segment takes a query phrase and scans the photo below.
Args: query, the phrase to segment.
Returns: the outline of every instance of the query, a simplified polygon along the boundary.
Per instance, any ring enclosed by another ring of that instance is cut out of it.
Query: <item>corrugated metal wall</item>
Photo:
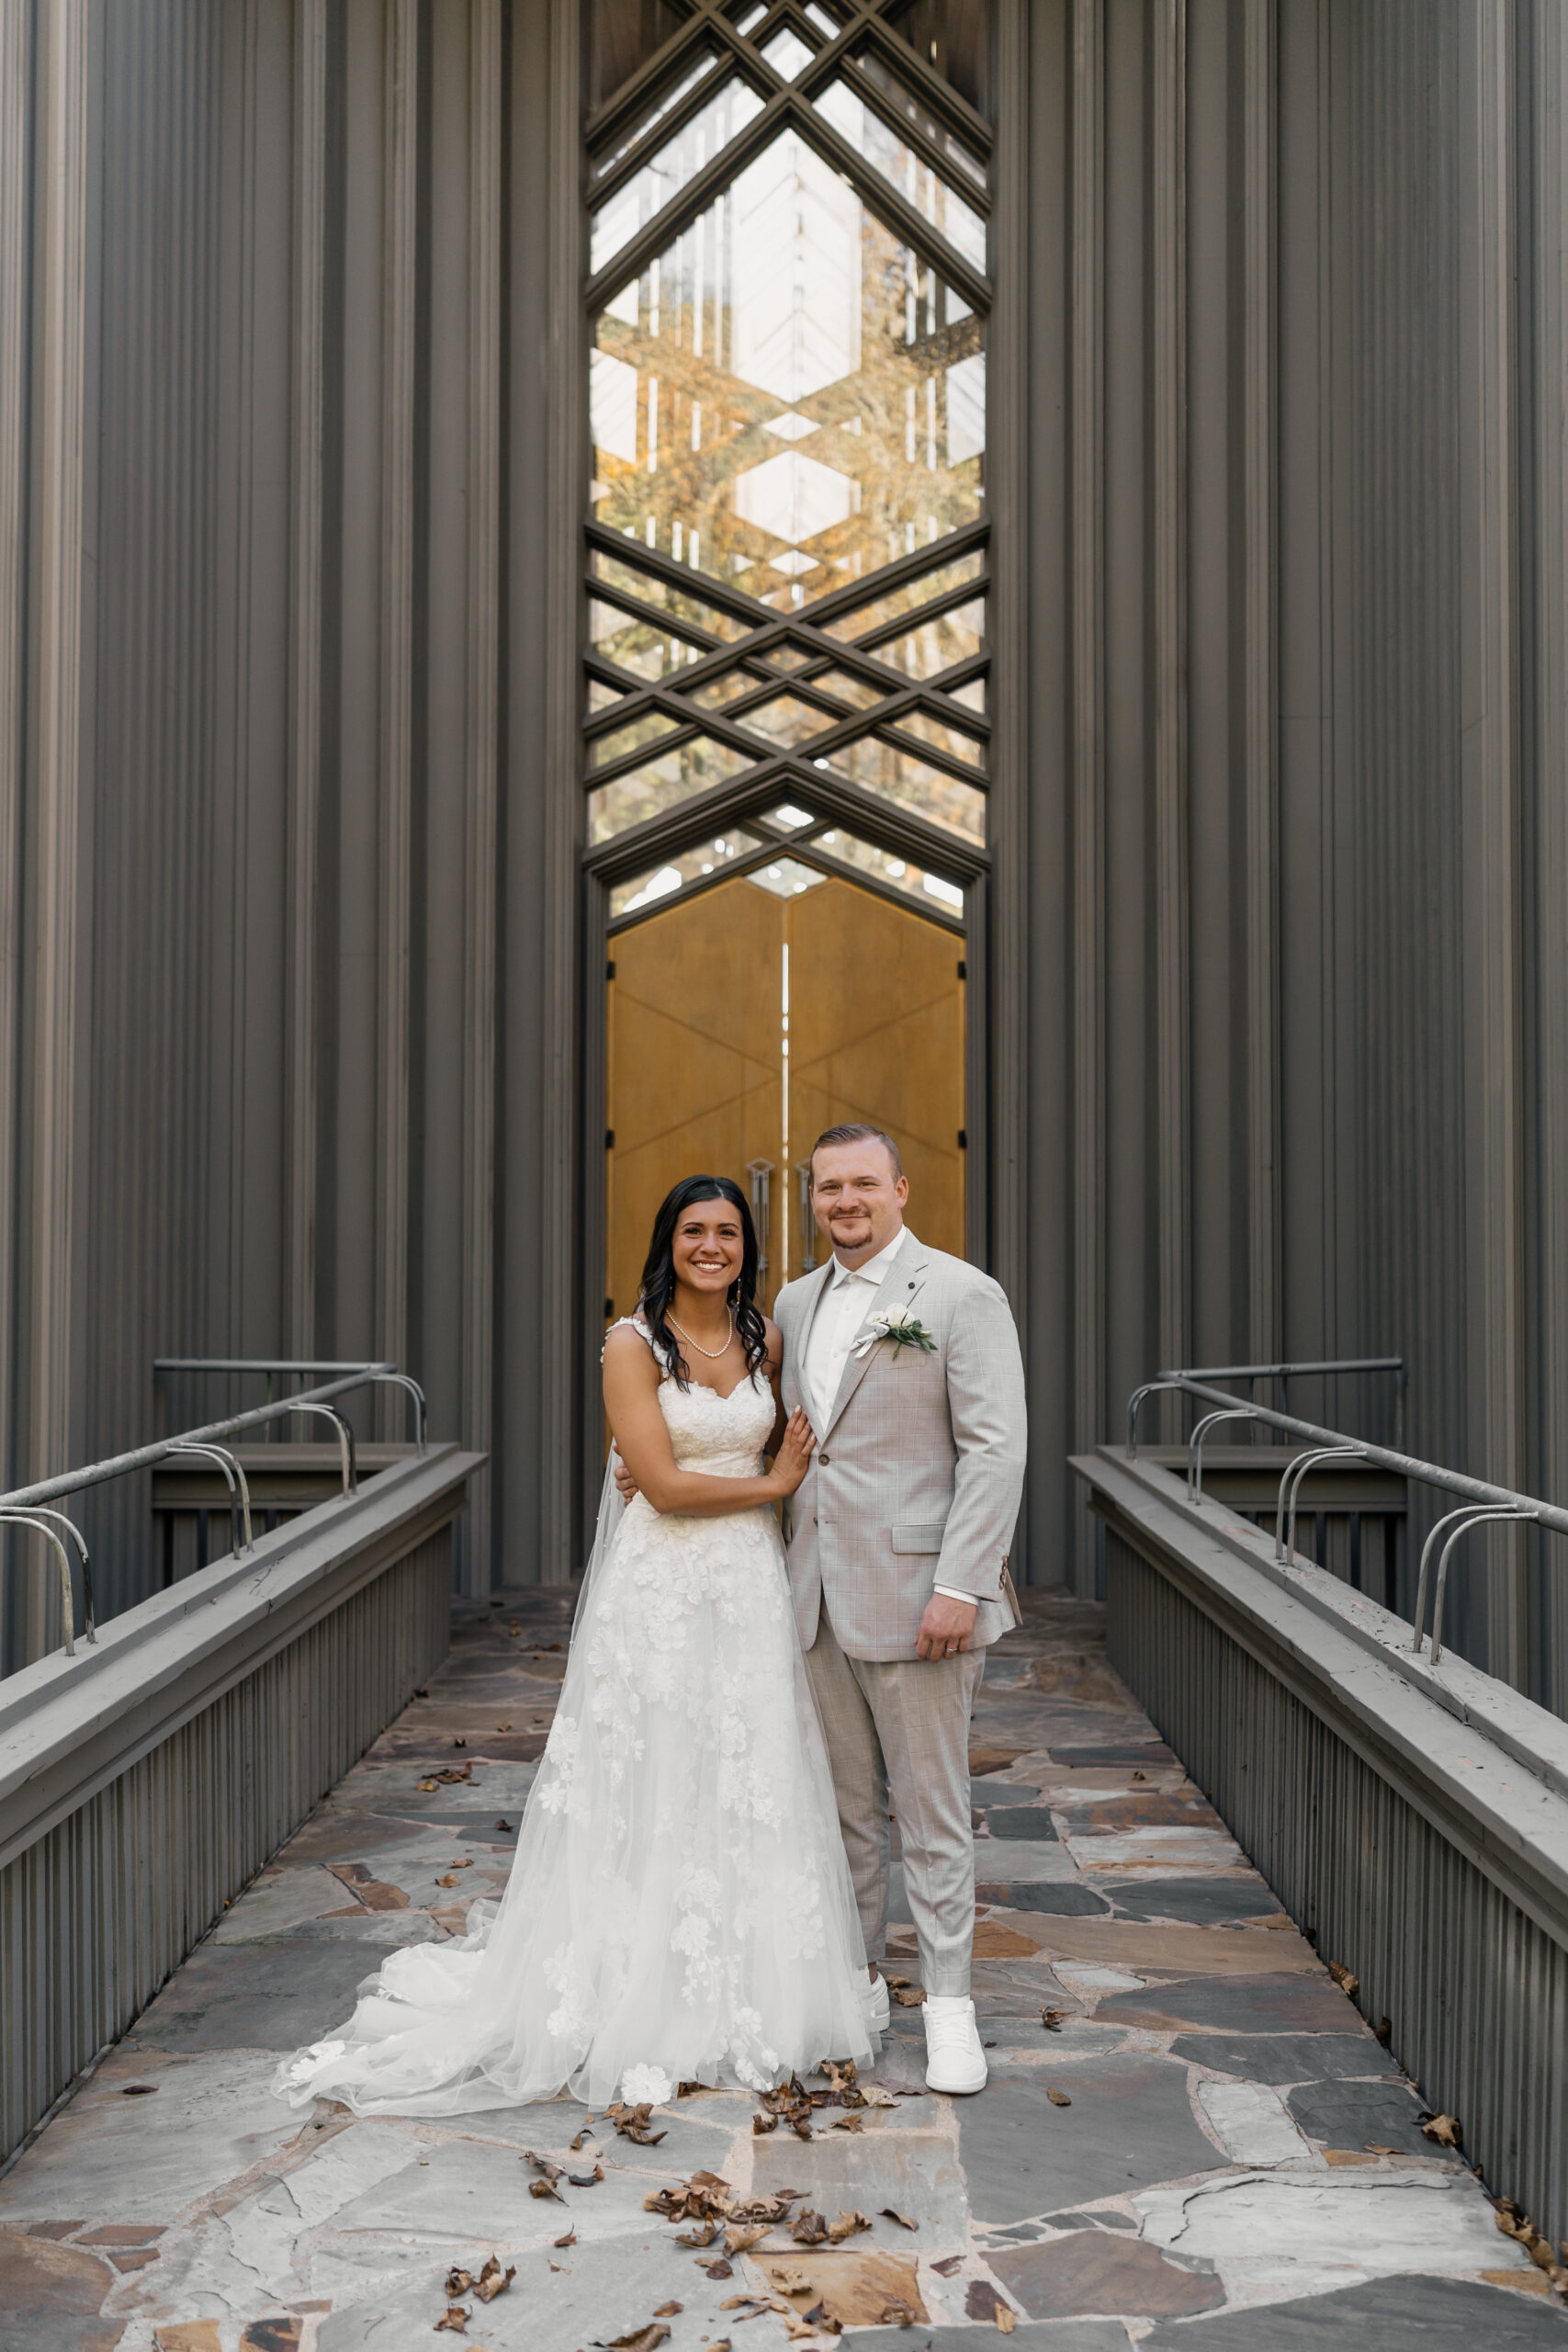
[[[600,1015],[576,878],[577,535],[582,509],[579,0],[0,0],[0,1478],[39,1473],[145,1433],[154,1352],[396,1354],[427,1380],[434,1426],[493,1453],[460,1570],[468,1586],[567,1575],[581,1555],[578,1387],[602,1284],[576,1250],[575,1204],[601,1178],[598,1107],[580,1092],[580,1036]],[[999,138],[991,431],[998,763],[988,974],[991,1260],[1020,1311],[1034,1407],[1027,1573],[1092,1580],[1096,1557],[1063,1457],[1116,1426],[1127,1390],[1161,1362],[1404,1350],[1412,1445],[1475,1471],[1568,1493],[1568,1033],[1565,614],[1563,28],[1550,0],[995,0]],[[1475,1655],[1568,1707],[1568,1609],[1498,1533],[1491,1576],[1467,1573],[1461,1637]],[[144,1589],[146,1512],[130,1488],[94,1520],[107,1607]],[[1303,1409],[1374,1426],[1378,1399],[1301,1395]]]

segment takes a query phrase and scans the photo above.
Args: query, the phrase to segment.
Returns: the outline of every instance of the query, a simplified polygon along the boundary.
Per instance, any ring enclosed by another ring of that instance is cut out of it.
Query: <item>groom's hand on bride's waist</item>
[[[959,1601],[941,1593],[935,1593],[926,1607],[917,1635],[916,1655],[919,1659],[942,1659],[968,1651],[978,1604]]]

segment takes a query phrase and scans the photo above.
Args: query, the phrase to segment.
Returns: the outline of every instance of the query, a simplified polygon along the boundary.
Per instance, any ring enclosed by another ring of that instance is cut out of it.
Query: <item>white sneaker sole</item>
[[[988,2069],[983,2062],[976,2075],[973,2067],[943,2069],[935,2065],[928,2066],[925,2077],[928,2089],[953,2096],[974,2095],[984,2089],[988,2079]]]
[[[885,1980],[879,1978],[880,1998],[869,1995],[863,1997],[862,2005],[864,2019],[869,2029],[878,2032],[886,2032],[890,2026],[890,1998],[886,1988]]]

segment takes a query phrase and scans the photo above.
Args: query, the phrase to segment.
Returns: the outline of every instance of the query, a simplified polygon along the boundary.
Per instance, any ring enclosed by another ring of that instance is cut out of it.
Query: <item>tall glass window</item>
[[[987,865],[986,399],[989,131],[985,115],[988,33],[985,0],[780,0],[690,7],[666,0],[592,0],[593,112],[588,126],[592,476],[588,525],[582,827],[586,860],[606,883],[612,927],[726,872],[797,891],[832,871],[961,925],[966,891]]]

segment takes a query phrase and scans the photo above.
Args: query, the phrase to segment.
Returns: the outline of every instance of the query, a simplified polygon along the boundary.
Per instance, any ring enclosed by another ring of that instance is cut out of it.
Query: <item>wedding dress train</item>
[[[463,1939],[398,1949],[365,1984],[349,2025],[279,2066],[274,2087],[296,2107],[325,2095],[360,2113],[450,2114],[548,2098],[565,2086],[591,2104],[672,2098],[680,2082],[733,2080],[757,2090],[830,2056],[865,2061],[873,2052],[861,2002],[865,1960],[819,1725],[799,1652],[777,1522],[765,1507],[720,1517],[660,1516],[639,1496],[621,1516],[583,1599],[553,1726],[526,1810],[511,1878],[500,1904],[475,1903]],[[679,1465],[715,1476],[754,1476],[774,1417],[772,1391],[745,1379],[728,1397],[665,1377],[659,1396]]]

